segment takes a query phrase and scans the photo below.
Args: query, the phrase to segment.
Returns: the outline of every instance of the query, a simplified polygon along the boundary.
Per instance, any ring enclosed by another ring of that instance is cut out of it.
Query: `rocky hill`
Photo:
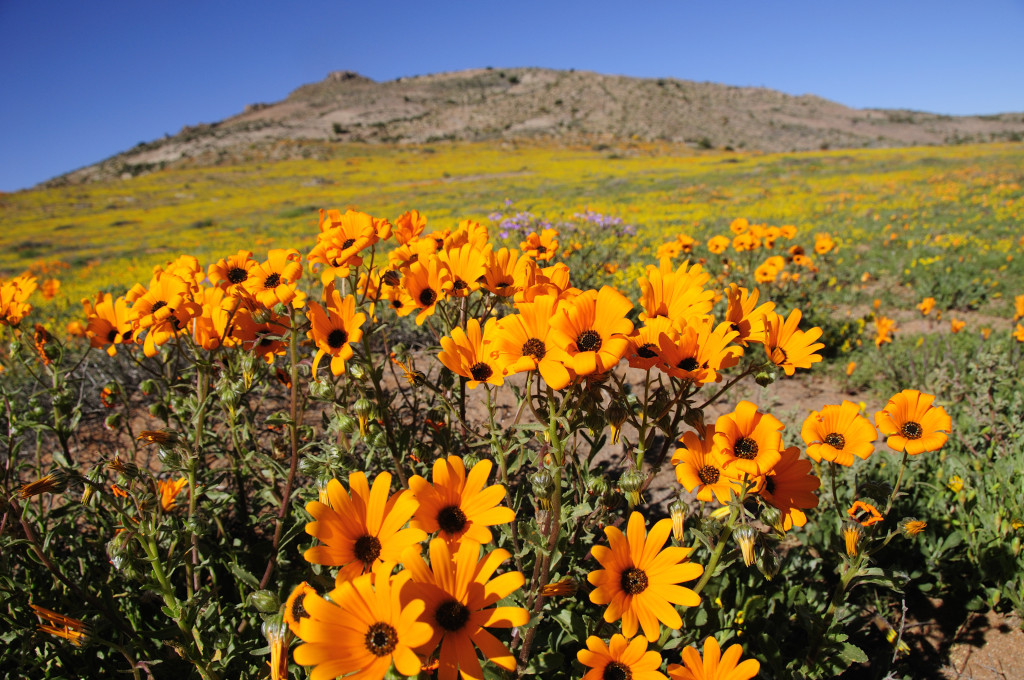
[[[657,140],[689,144],[695,147],[777,151],[949,144],[1024,139],[1024,113],[983,116],[948,116],[905,110],[853,109],[812,95],[792,96],[774,90],[671,79],[647,79],[535,68],[491,69],[487,68],[376,82],[350,71],[334,72],[321,82],[301,86],[281,102],[253,104],[237,115],[216,123],[185,127],[178,134],[143,144],[101,162],[50,181],[54,184],[132,175],[180,163],[214,164],[240,160],[259,152],[262,158],[289,157],[308,150],[309,144],[291,142],[428,143],[446,140],[506,140],[541,138],[567,143],[611,143],[621,140]]]

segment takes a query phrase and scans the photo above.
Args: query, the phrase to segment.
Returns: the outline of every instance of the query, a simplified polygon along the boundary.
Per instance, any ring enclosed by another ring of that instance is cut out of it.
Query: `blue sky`
[[[1024,112],[1024,0],[933,1],[737,0],[722,2],[690,0],[627,2],[492,1],[456,2],[306,2],[155,0],[0,0],[0,192],[23,188],[196,123],[217,121],[241,111],[248,103],[278,101],[301,84],[319,81],[331,70],[353,70],[377,80],[475,67],[537,66],[646,77],[667,77],[774,88],[792,94],[812,93],[855,107],[907,108],[949,114]]]

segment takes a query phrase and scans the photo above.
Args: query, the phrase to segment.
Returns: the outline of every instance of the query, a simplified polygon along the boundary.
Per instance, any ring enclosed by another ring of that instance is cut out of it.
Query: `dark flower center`
[[[264,289],[273,289],[277,287],[281,282],[281,276],[277,273],[273,273],[266,278],[264,284]]]
[[[530,338],[523,345],[521,350],[522,356],[529,356],[539,361],[545,357],[546,353],[546,348],[544,342],[536,338]]]
[[[774,479],[774,475],[768,475],[765,479],[765,488],[769,494],[774,495],[776,486]]]
[[[395,299],[390,302],[391,307],[395,309],[400,309],[402,306],[402,301],[399,299]]]
[[[152,304],[151,314],[155,314],[158,310],[168,305],[166,301],[159,300]]]
[[[365,636],[364,641],[366,649],[376,656],[379,657],[387,656],[396,648],[398,640],[397,632],[394,627],[387,623],[383,622],[377,622],[370,626]]]
[[[709,485],[717,483],[720,476],[720,472],[715,466],[709,465],[704,465],[698,472],[698,476],[703,484]]]
[[[453,284],[453,289],[457,291],[464,290],[468,288],[468,284],[461,279],[456,279]]]
[[[306,596],[306,593],[299,593],[293,601],[291,607],[291,612],[292,618],[296,621],[310,616],[306,609],[304,607],[304,600]]]
[[[751,460],[757,457],[758,449],[758,445],[756,441],[748,437],[744,437],[736,442],[734,449],[734,454],[739,458],[746,460]]]
[[[652,343],[648,343],[643,345],[636,350],[636,354],[642,358],[647,359],[658,357],[656,346]]]
[[[581,352],[598,351],[602,345],[602,340],[600,334],[593,330],[586,330],[579,335],[576,340],[577,349]]]
[[[620,584],[623,591],[629,595],[636,595],[642,593],[648,586],[648,579],[647,574],[642,570],[634,567],[630,567],[622,571],[620,580]]]
[[[348,338],[346,331],[339,329],[333,329],[327,337],[327,343],[331,348],[336,350],[340,348],[344,345]]]
[[[424,288],[420,293],[418,297],[419,301],[424,307],[428,307],[433,304],[437,299],[437,294],[430,288]]]
[[[824,443],[829,445],[838,450],[842,450],[845,445],[845,437],[842,435],[834,432],[827,435],[824,439]]]
[[[437,521],[439,526],[442,531],[448,534],[456,534],[462,531],[466,526],[468,519],[462,509],[454,505],[443,507],[437,516]]]
[[[132,330],[127,330],[129,331],[125,331],[122,335],[122,341],[126,343],[131,339],[132,335]]]
[[[538,254],[544,254],[548,251],[546,247],[542,245],[537,245],[537,250]]]
[[[238,267],[234,267],[228,271],[227,276],[228,281],[232,284],[238,284],[245,281],[248,277],[247,271],[245,269]]]
[[[118,333],[116,329],[112,328],[107,334],[107,338],[108,342],[113,343],[117,339]]]
[[[342,250],[346,250],[350,248],[355,242],[355,239],[350,238],[345,240],[342,245]]]
[[[611,661],[606,665],[602,675],[602,680],[632,680],[632,670],[626,665],[616,661]]]
[[[495,284],[495,287],[501,289],[508,287],[510,284],[507,282],[503,281],[499,281],[499,282]]]
[[[464,605],[453,599],[449,599],[438,606],[434,616],[439,626],[445,630],[451,632],[455,632],[461,630],[466,624],[470,616],[470,610]]]
[[[906,439],[915,440],[921,438],[923,432],[923,428],[919,423],[912,421],[907,421],[901,428],[901,433]]]
[[[694,357],[690,357],[680,361],[677,365],[677,368],[687,371],[691,372],[699,368],[699,364]]]
[[[470,367],[470,372],[473,379],[479,381],[485,381],[493,375],[493,370],[487,363],[479,362]]]
[[[376,537],[365,535],[356,540],[354,546],[353,550],[356,557],[358,559],[366,565],[372,564],[380,555],[382,546],[380,542]]]

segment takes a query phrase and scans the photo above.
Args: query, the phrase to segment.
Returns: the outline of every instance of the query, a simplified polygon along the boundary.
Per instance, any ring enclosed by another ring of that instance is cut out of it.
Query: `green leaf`
[[[230,566],[231,571],[236,577],[254,590],[259,590],[259,582],[254,575],[244,569],[236,563],[232,563]]]
[[[844,643],[839,653],[842,658],[851,663],[867,663],[868,659],[867,655],[858,647],[849,643]]]

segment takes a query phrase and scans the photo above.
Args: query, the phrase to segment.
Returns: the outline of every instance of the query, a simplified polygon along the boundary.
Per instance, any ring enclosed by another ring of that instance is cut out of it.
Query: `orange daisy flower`
[[[467,473],[462,459],[454,454],[434,461],[432,478],[433,483],[418,475],[411,477],[408,484],[420,505],[409,525],[429,533],[440,532],[440,537],[449,543],[457,543],[464,538],[480,544],[489,544],[492,539],[491,531],[486,527],[515,521],[515,513],[512,509],[499,505],[506,494],[504,486],[497,484],[485,487],[492,467],[491,460],[481,460]]]
[[[305,508],[315,519],[304,527],[307,533],[318,539],[322,543],[305,551],[304,556],[310,563],[342,567],[337,576],[339,583],[368,572],[378,563],[396,563],[401,561],[403,550],[426,539],[426,533],[418,528],[402,528],[417,510],[418,504],[412,492],[405,490],[388,497],[392,475],[384,471],[376,477],[371,490],[365,473],[359,471],[349,474],[349,491],[335,478],[327,484],[328,505],[312,500]]]
[[[800,527],[806,525],[806,516],[803,510],[817,507],[819,500],[815,492],[821,485],[820,479],[813,474],[810,461],[800,458],[799,447],[789,447],[781,452],[780,461],[767,473],[762,489],[758,492],[768,503],[783,512],[781,520],[783,529],[787,531],[795,526]]]
[[[742,351],[739,347],[728,346],[738,336],[728,323],[722,323],[715,327],[713,318],[708,317],[693,319],[673,338],[665,333],[659,337],[660,367],[671,376],[681,379],[703,384],[721,381],[721,376],[718,371],[737,365]]]
[[[478,280],[484,277],[486,271],[487,255],[472,244],[468,243],[448,250],[444,250],[438,253],[438,259],[446,266],[451,274],[452,286],[450,293],[451,297],[465,297],[480,287]]]
[[[873,451],[878,432],[864,416],[860,415],[859,405],[844,399],[842,405],[830,405],[823,407],[821,411],[812,411],[802,425],[801,436],[807,446],[807,455],[817,462],[824,460],[846,466],[852,465],[855,456],[863,460],[867,459]]]
[[[523,302],[515,305],[520,313],[504,317],[497,322],[491,345],[499,363],[505,366],[505,373],[512,374],[527,371],[538,370],[548,386],[559,391],[568,385],[572,377],[566,365],[571,365],[571,358],[566,351],[554,343],[549,337],[551,329],[550,322],[558,314],[559,300],[555,295],[539,295],[530,302]]]
[[[662,259],[659,267],[648,265],[645,276],[638,279],[642,291],[639,302],[642,309],[639,315],[640,321],[659,316],[667,317],[679,324],[709,314],[713,305],[714,293],[710,290],[705,290],[704,286],[710,278],[710,274],[703,271],[700,263],[689,267],[689,261],[685,261],[677,268],[673,268],[671,261]]]
[[[662,663],[662,656],[655,650],[648,651],[648,641],[645,637],[639,636],[629,639],[620,634],[614,634],[607,646],[599,637],[591,636],[586,640],[587,649],[582,649],[577,652],[578,661],[589,668],[582,680],[667,680],[666,676],[658,670]]]
[[[417,651],[423,655],[430,655],[440,643],[438,680],[457,680],[460,674],[467,679],[484,679],[484,675],[476,651],[480,650],[486,658],[507,671],[515,671],[516,659],[505,645],[486,628],[507,628],[526,625],[530,617],[526,608],[510,606],[492,607],[524,584],[523,575],[517,571],[506,572],[491,579],[499,565],[511,556],[505,549],[496,549],[479,558],[480,546],[472,541],[464,541],[453,554],[444,539],[436,538],[429,544],[430,564],[429,568],[417,551],[409,551],[405,564],[412,577],[407,597],[421,599],[426,605],[420,620],[432,628],[433,634]]]
[[[520,247],[523,253],[529,256],[535,260],[542,260],[548,262],[554,258],[558,251],[559,247],[559,243],[557,240],[557,231],[553,229],[546,229],[539,235],[535,232],[531,232],[525,241],[521,242]]]
[[[482,283],[483,287],[493,294],[503,297],[510,297],[520,290],[518,283],[522,277],[520,271],[529,268],[536,272],[536,263],[527,256],[520,256],[519,252],[514,249],[502,248],[497,251],[487,251],[487,261]]]
[[[775,306],[773,302],[766,302],[757,307],[759,291],[756,287],[750,291],[732,282],[726,292],[728,303],[725,319],[738,334],[735,342],[745,347],[750,343],[763,343],[765,338],[765,316],[774,310]]]
[[[302,274],[302,265],[299,259],[299,252],[293,249],[273,249],[268,252],[268,260],[252,266],[246,279],[241,285],[264,307],[273,308],[277,303],[288,304],[299,297],[295,286]]]
[[[419,310],[415,323],[420,326],[434,311],[436,304],[447,297],[453,285],[450,271],[434,256],[425,261],[417,260],[403,270],[402,284],[411,304],[406,304],[397,310],[398,316],[406,316],[414,310]]]
[[[326,310],[315,302],[310,302],[308,313],[312,326],[306,335],[316,344],[318,350],[313,362],[312,371],[315,376],[321,359],[325,356],[331,356],[330,368],[334,375],[341,375],[345,369],[345,361],[353,357],[352,343],[358,343],[363,335],[361,328],[366,319],[365,313],[355,313],[355,298],[351,294],[342,299],[340,293],[332,289],[330,292],[328,306]]]
[[[217,263],[211,264],[208,270],[208,276],[210,283],[232,292],[243,284],[248,278],[250,269],[258,263],[252,257],[252,251],[240,250],[234,255],[220,259]]]
[[[678,339],[679,331],[671,319],[664,317],[654,317],[648,319],[642,327],[634,332],[629,338],[630,345],[627,350],[626,357],[630,367],[648,370],[661,363],[661,351],[660,346],[661,336],[665,335],[671,343]]]
[[[590,593],[591,602],[601,605],[607,604],[603,619],[608,623],[622,619],[622,633],[628,637],[634,636],[640,626],[648,640],[653,642],[659,639],[662,623],[672,629],[680,629],[682,621],[673,604],[692,607],[700,604],[700,597],[694,591],[677,584],[698,578],[704,571],[703,567],[686,561],[691,549],[679,547],[663,547],[672,530],[672,520],[667,518],[656,523],[646,536],[644,518],[639,512],[633,512],[628,521],[626,534],[611,526],[604,528],[610,547],[594,546],[590,553],[605,568],[589,572],[588,581],[597,588]]]
[[[309,615],[298,622],[298,636],[305,642],[294,650],[293,659],[301,665],[314,666],[310,676],[311,680],[329,680],[350,674],[360,680],[382,680],[393,664],[397,672],[406,676],[418,675],[422,664],[414,649],[423,645],[431,636],[431,627],[419,620],[424,610],[424,602],[420,599],[402,599],[403,594],[410,586],[411,573],[406,570],[391,578],[388,567],[378,567],[374,572],[341,582],[329,594],[329,601],[313,593],[306,595],[303,605]]]
[[[117,351],[116,345],[129,342],[132,337],[133,317],[124,297],[118,297],[115,301],[110,293],[98,293],[94,303],[84,298],[82,302],[87,318],[85,333],[92,347],[99,348],[106,346],[106,351],[109,356],[115,356]]]
[[[450,337],[442,337],[440,341],[442,349],[438,356],[442,364],[456,374],[469,379],[466,385],[473,390],[483,381],[500,387],[504,382],[504,366],[495,355],[492,347],[496,329],[496,321],[489,318],[482,332],[478,319],[470,318],[465,329],[457,327],[452,329]]]
[[[633,306],[619,291],[605,285],[600,291],[588,291],[565,303],[558,314],[551,320],[551,337],[571,358],[571,368],[579,377],[609,371],[620,361],[629,346],[628,335],[633,331],[633,323],[625,316]]]
[[[717,235],[708,240],[707,246],[709,251],[714,254],[720,254],[726,251],[731,244],[731,240],[727,237],[721,235]]]
[[[911,389],[907,389],[893,396],[884,409],[875,414],[875,424],[880,432],[887,436],[887,445],[894,450],[912,455],[938,450],[945,444],[952,426],[951,418],[942,407],[933,406],[934,396]]]
[[[778,463],[781,457],[780,451],[782,444],[781,431],[784,427],[783,423],[771,415],[758,411],[757,406],[750,401],[740,401],[732,413],[721,415],[715,423],[714,448],[726,457],[724,467],[735,467],[736,471],[753,476],[764,475]]]
[[[397,218],[393,227],[393,234],[397,242],[403,245],[420,236],[423,232],[427,223],[427,219],[416,210],[412,210],[404,213]]]
[[[299,628],[298,627],[301,620],[310,616],[305,608],[304,603],[307,596],[317,594],[316,590],[306,582],[304,581],[294,589],[287,599],[284,608],[283,620],[288,626],[294,634],[298,635]]]
[[[797,368],[810,368],[811,364],[822,361],[822,357],[814,353],[825,347],[823,343],[814,343],[822,334],[822,329],[815,327],[805,332],[797,329],[802,315],[799,309],[794,309],[787,319],[773,312],[765,316],[765,350],[771,362],[784,370],[787,376],[792,376]]]
[[[702,439],[696,432],[685,432],[682,439],[683,446],[674,452],[671,461],[675,468],[677,481],[689,492],[695,492],[698,500],[708,502],[716,499],[722,504],[728,503],[732,494],[742,495],[744,488],[742,473],[737,473],[736,467],[728,468],[724,465],[725,458],[714,451],[714,426],[705,426]]]
[[[919,311],[925,316],[929,315],[932,310],[935,306],[936,302],[935,298],[931,297],[926,297],[916,306]]]
[[[707,637],[704,643],[703,658],[695,647],[689,646],[682,650],[682,664],[670,664],[667,669],[669,677],[673,680],[749,680],[759,673],[760,663],[754,659],[739,661],[743,651],[741,645],[735,644],[729,647],[723,654],[719,645],[714,637]]]

